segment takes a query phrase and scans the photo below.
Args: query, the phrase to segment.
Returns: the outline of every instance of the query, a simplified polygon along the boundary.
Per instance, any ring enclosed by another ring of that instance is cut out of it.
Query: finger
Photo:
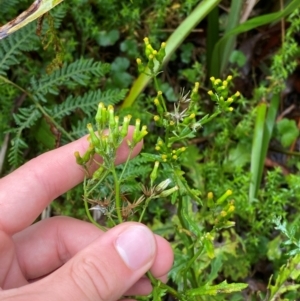
[[[93,225],[89,223],[66,217],[56,217],[41,221],[29,227],[23,231],[13,236],[14,241],[19,264],[26,279],[30,280],[38,278],[48,274],[52,272],[64,264],[96,239],[102,236],[104,233]],[[168,273],[173,261],[173,252],[168,242],[159,236],[155,236],[157,247],[157,255],[154,260],[151,270],[152,274],[158,278]]]
[[[4,289],[8,289],[13,287],[17,287],[25,285],[28,283],[27,281],[21,272],[20,269],[15,251],[14,243],[11,237],[6,234],[5,232],[0,230],[0,243],[1,241],[0,248],[0,286]]]
[[[88,146],[87,136],[76,141],[54,150],[46,153],[30,161],[0,181],[0,223],[0,227],[8,233],[16,233],[32,223],[49,203],[58,196],[75,186],[83,180],[84,176],[83,168],[76,163],[74,155],[75,150],[84,153]],[[127,159],[129,152],[129,148],[126,141],[132,137],[133,127],[130,127],[128,136],[118,150],[116,164],[122,163]],[[134,148],[132,156],[137,155],[141,148],[141,143]]]
[[[30,294],[30,301],[47,299],[56,300],[90,300],[111,301],[119,299],[122,295],[148,271],[153,264],[156,254],[156,241],[152,232],[146,227],[137,223],[124,223],[108,231],[94,241],[86,248],[81,251],[63,266],[52,274],[34,283],[23,287],[18,290],[18,296],[25,296],[25,298],[17,300],[25,300]],[[14,298],[16,290],[1,291],[1,298]]]

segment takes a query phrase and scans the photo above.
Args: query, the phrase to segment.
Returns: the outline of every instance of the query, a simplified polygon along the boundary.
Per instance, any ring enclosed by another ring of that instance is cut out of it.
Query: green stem
[[[123,168],[122,171],[122,172],[119,178],[119,182],[121,183],[124,173],[127,168],[129,161],[130,161],[133,150],[133,148],[131,147],[127,158]]]
[[[84,185],[83,183],[84,189],[84,204],[86,213],[91,223],[95,225],[95,226],[99,228],[103,231],[106,231],[106,229],[95,221],[92,216],[88,207],[87,197],[88,197],[87,191],[86,188],[86,177],[84,180]]]
[[[115,168],[113,167],[111,171],[114,179],[115,187],[115,198],[116,210],[119,223],[122,223],[123,221],[121,210],[122,210],[121,206],[120,189],[120,182],[117,176],[117,174]]]
[[[182,198],[181,196],[178,201],[178,216],[181,226],[185,229],[189,229],[188,222],[184,217],[183,210],[185,210],[185,205],[183,204],[184,200],[183,196]],[[189,243],[189,245],[187,248],[188,252],[190,253],[189,257],[192,258],[195,256],[193,248],[190,248],[188,247],[193,245],[193,242],[191,238],[192,237],[187,236],[187,239]],[[197,279],[195,274],[194,269],[191,269],[191,274],[192,278],[191,280],[193,287],[197,287]]]
[[[147,272],[147,275],[153,286],[158,286],[164,289],[170,294],[176,298],[178,300],[182,300],[184,299],[182,295],[183,294],[178,293],[176,290],[164,283],[159,280],[156,279],[151,273],[152,272]]]
[[[145,213],[146,210],[151,199],[151,197],[148,197],[145,201],[144,203],[143,210],[139,218],[139,222],[141,222]]]
[[[74,141],[74,138],[50,116],[44,109],[34,98],[32,94],[18,85],[13,82],[2,76],[0,76],[0,79],[4,81],[4,82],[13,86],[27,95],[35,105],[42,113],[45,117],[46,116],[49,121],[62,133],[71,141]]]

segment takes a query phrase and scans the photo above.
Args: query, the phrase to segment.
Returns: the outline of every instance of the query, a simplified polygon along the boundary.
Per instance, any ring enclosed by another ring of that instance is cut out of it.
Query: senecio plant
[[[76,160],[86,171],[87,175],[84,181],[84,193],[83,197],[86,211],[91,222],[103,229],[113,226],[126,220],[144,221],[149,203],[158,201],[170,203],[177,208],[177,212],[172,218],[172,225],[175,229],[175,265],[180,266],[170,275],[178,287],[174,288],[162,283],[148,273],[154,289],[151,298],[159,301],[167,292],[179,300],[200,300],[198,296],[221,294],[235,292],[243,289],[248,285],[240,283],[229,284],[225,281],[214,285],[203,279],[202,269],[199,264],[200,256],[204,255],[211,261],[215,256],[214,240],[219,230],[234,226],[234,222],[229,221],[235,209],[234,200],[229,199],[233,191],[228,190],[216,200],[212,193],[202,197],[200,190],[191,187],[182,169],[182,163],[190,141],[204,125],[220,114],[233,111],[232,103],[241,95],[237,92],[232,96],[229,89],[232,77],[228,76],[226,80],[211,78],[212,88],[208,93],[211,99],[216,105],[216,109],[212,114],[203,116],[200,109],[199,82],[195,83],[191,93],[182,91],[178,99],[169,110],[170,106],[166,101],[163,94],[159,89],[156,78],[164,57],[166,44],[162,43],[159,50],[154,49],[147,38],[145,38],[145,55],[148,63],[143,63],[141,59],[137,59],[138,71],[146,73],[153,78],[157,92],[153,100],[154,112],[153,117],[154,123],[160,130],[160,135],[157,139],[154,152],[142,154],[146,162],[152,166],[146,183],[139,183],[139,190],[131,201],[131,193],[122,187],[126,185],[126,171],[130,165],[130,157],[135,146],[149,133],[146,125],[141,125],[141,119],[132,120],[132,116],[128,115],[121,119],[115,114],[114,107],[110,105],[106,107],[103,103],[99,102],[94,125],[87,124],[89,146],[87,150],[81,157],[77,151],[75,154]],[[125,138],[130,150],[127,159],[123,165],[121,170],[116,168],[115,163],[117,150]],[[95,200],[101,185],[108,178],[111,185],[109,194],[102,200]],[[98,211],[102,217],[106,217],[106,221],[101,225],[91,216],[90,209]],[[200,223],[201,218],[212,225],[209,232],[205,232],[204,228]],[[131,141],[126,139],[130,123],[135,125]],[[94,161],[98,167],[93,173],[89,175],[89,165]],[[185,258],[176,258],[177,253],[185,254]],[[204,216],[200,217],[201,208],[206,208]],[[93,204],[92,209],[88,205],[89,201]],[[98,156],[102,158],[100,163]]]

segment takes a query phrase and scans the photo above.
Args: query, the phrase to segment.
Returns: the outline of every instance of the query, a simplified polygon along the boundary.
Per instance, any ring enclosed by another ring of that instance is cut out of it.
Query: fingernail
[[[117,251],[124,262],[131,270],[136,270],[141,268],[150,261],[151,261],[154,255],[155,249],[155,241],[152,233],[146,227],[142,226],[131,226],[119,235],[115,243],[115,246]]]

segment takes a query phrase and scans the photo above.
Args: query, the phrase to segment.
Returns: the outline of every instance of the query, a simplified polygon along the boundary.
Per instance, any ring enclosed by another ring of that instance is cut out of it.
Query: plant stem
[[[148,197],[145,201],[144,203],[143,210],[139,218],[139,222],[141,222],[145,213],[146,210],[151,199],[151,197]]]
[[[159,280],[156,279],[151,273],[152,272],[147,272],[147,275],[153,286],[158,286],[164,289],[170,294],[176,298],[176,299],[181,300],[183,299],[181,294],[179,293],[174,289],[166,284],[165,284]]]
[[[13,82],[2,76],[0,76],[0,79],[4,81],[4,82],[13,86],[27,95],[38,109],[41,111],[44,116],[46,116],[49,121],[62,133],[71,141],[74,141],[74,138],[50,116],[44,109],[34,98],[32,94],[18,85]]]
[[[86,213],[88,217],[92,224],[93,224],[99,228],[103,231],[106,231],[106,229],[94,220],[91,214],[90,215],[90,211],[88,207],[87,196],[88,196],[87,192],[86,181],[86,177],[84,180],[84,204]]]
[[[114,166],[111,171],[114,179],[115,187],[115,200],[117,215],[119,223],[122,223],[123,221],[121,210],[122,210],[121,206],[120,189],[120,182],[117,176],[117,174]]]

